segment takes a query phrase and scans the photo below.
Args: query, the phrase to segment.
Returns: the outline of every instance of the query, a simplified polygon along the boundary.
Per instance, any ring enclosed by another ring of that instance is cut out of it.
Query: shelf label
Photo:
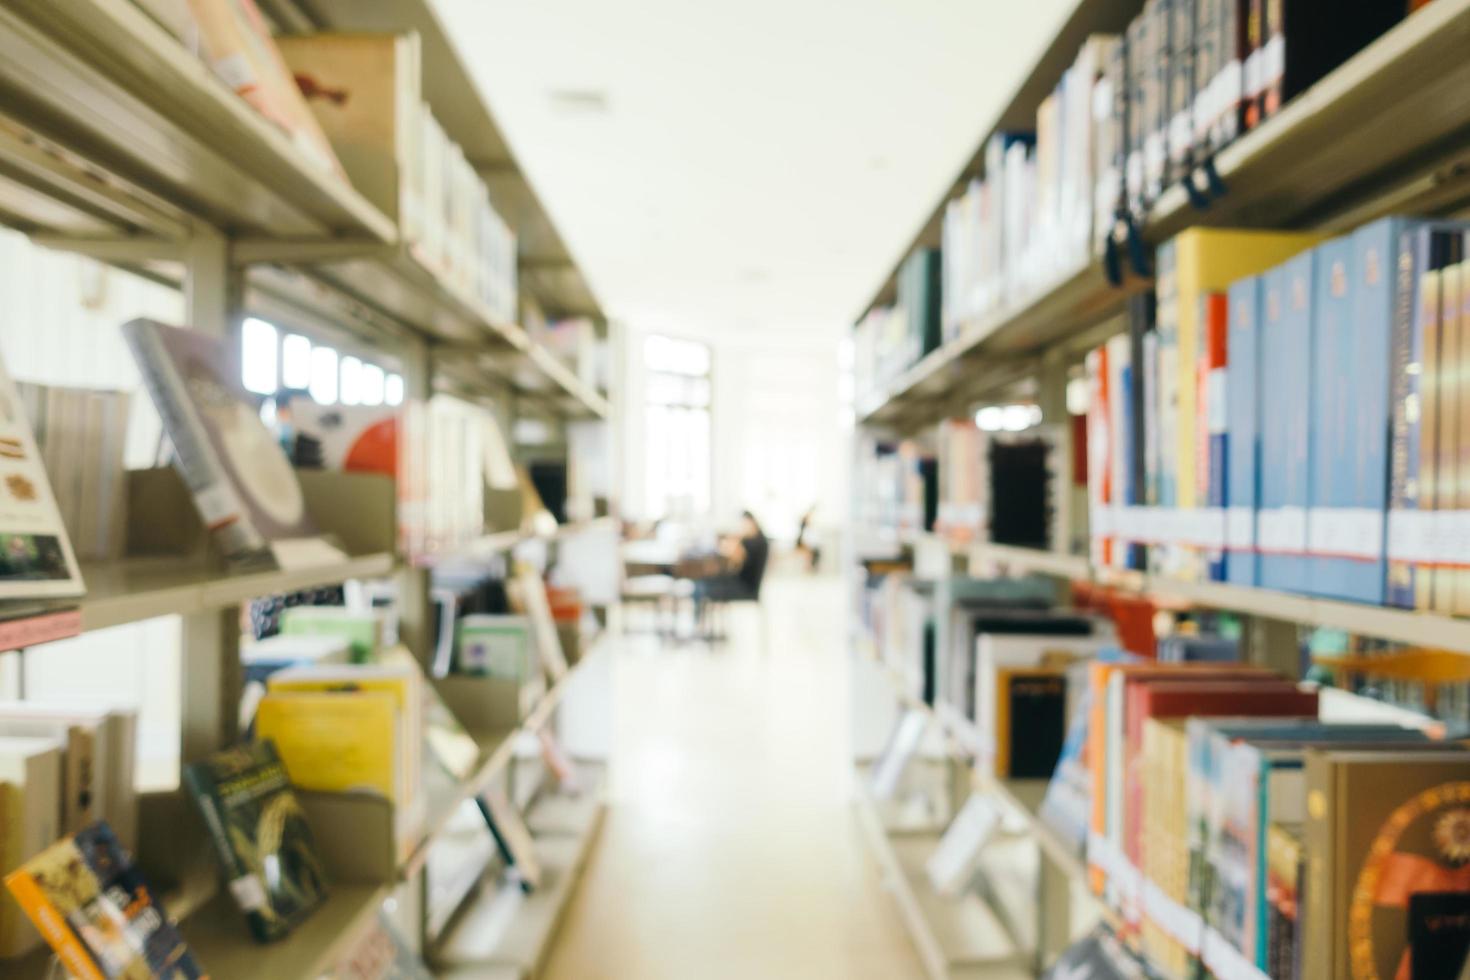
[[[1258,510],[1257,515],[1257,541],[1259,551],[1286,554],[1304,554],[1308,550],[1306,510],[1300,507],[1281,507]]]
[[[1430,563],[1437,559],[1437,546],[1434,513],[1429,511],[1409,510],[1391,510],[1387,519],[1387,556],[1393,560]]]
[[[1370,508],[1312,508],[1307,515],[1308,545],[1310,552],[1317,555],[1375,560],[1383,558],[1384,532],[1384,516],[1382,511]]]
[[[1142,894],[1144,912],[1147,917],[1157,924],[1192,955],[1198,954],[1203,923],[1198,913],[1181,905],[1168,896],[1150,879],[1145,879]]]
[[[1200,945],[1201,959],[1219,980],[1271,980],[1268,976],[1253,963],[1213,927],[1205,927]]]

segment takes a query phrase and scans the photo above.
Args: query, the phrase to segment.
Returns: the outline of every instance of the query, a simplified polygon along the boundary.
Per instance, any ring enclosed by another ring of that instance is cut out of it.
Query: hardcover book
[[[326,899],[327,885],[309,826],[273,744],[267,741],[219,751],[203,761],[184,767],[183,779],[203,816],[230,893],[246,917],[255,940],[265,943],[281,938],[307,918]]]
[[[5,860],[4,869],[12,869],[41,852],[61,835],[60,810],[63,781],[62,743],[51,738],[9,736],[0,738],[0,788],[3,792],[0,809],[6,821],[0,829],[0,857]],[[25,920],[15,902],[7,896],[0,903],[0,959],[17,957],[36,947],[41,939]]]
[[[129,980],[207,980],[207,975],[161,907],[152,898],[153,892],[105,823],[99,823],[59,841],[5,877],[6,885],[75,980],[101,980],[120,977]]]
[[[1466,870],[1470,862],[1466,828],[1470,826],[1470,754],[1459,752],[1349,752],[1309,751],[1306,762],[1307,812],[1304,835],[1307,860],[1303,948],[1311,953],[1303,957],[1305,980],[1324,980],[1419,975],[1419,965],[1412,962],[1412,936],[1425,930],[1428,909],[1411,901],[1417,893],[1470,893]]]
[[[168,326],[139,318],[123,325],[123,332],[174,449],[177,469],[194,497],[199,514],[227,557],[240,562],[269,561],[277,565],[319,564],[342,556],[317,538],[299,482],[278,442],[264,425],[242,385],[224,341],[193,330]]]

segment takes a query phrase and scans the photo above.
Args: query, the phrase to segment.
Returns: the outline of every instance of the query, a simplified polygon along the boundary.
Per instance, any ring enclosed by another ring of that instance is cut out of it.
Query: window
[[[380,366],[353,356],[339,356],[337,350],[323,345],[314,345],[309,338],[298,334],[281,335],[274,325],[256,318],[247,318],[242,325],[242,384],[250,392],[270,396],[282,390],[308,392],[318,403],[373,406],[402,404],[405,384],[401,375],[387,372]],[[263,418],[274,412],[273,403],[262,406]]]
[[[711,353],[708,346],[697,342],[655,335],[645,339],[643,355],[646,374],[645,417],[645,499],[648,515],[656,517],[694,518],[708,513],[710,505],[711,458]]]

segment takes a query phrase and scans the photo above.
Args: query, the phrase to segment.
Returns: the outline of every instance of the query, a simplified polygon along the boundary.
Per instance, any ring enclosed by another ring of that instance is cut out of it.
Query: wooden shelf
[[[1462,176],[1470,155],[1470,62],[1462,54],[1470,45],[1470,0],[1440,0],[1411,16],[1220,153],[1215,162],[1229,192],[1204,211],[1193,209],[1181,188],[1171,187],[1152,208],[1144,226],[1145,238],[1157,243],[1193,225],[1345,230],[1388,213],[1435,213],[1470,202],[1470,186]],[[1091,329],[1123,310],[1128,291],[1111,287],[1095,262],[1025,301],[967,325],[961,335],[915,364],[881,392],[859,404],[860,423],[913,428],[965,409],[964,399],[1008,384],[1037,370],[1025,357],[1060,343],[1089,347],[1105,338]],[[1082,43],[1077,37],[1067,60],[1058,60],[1060,36],[1030,75],[1010,110],[1012,126],[1029,127],[1026,106],[1032,114]],[[1116,0],[1081,0],[1072,18],[1118,26],[1142,6]],[[938,246],[944,201],[911,248]],[[956,193],[983,167],[983,144],[957,184]],[[891,300],[892,277],[874,298],[873,305]]]
[[[334,965],[373,919],[389,891],[380,886],[333,883],[327,902],[285,939],[265,946],[252,940],[245,919],[227,889],[182,922],[181,931],[200,962],[212,976],[222,978],[269,977],[273,980],[314,980]]]
[[[128,0],[17,0],[0,11],[0,102],[11,122],[65,148],[91,170],[85,177],[73,161],[59,160],[49,167],[41,156],[32,156],[22,182],[121,232],[170,237],[188,231],[184,218],[197,218],[225,231],[292,239],[350,238],[366,242],[392,242],[397,235],[393,223],[340,178],[312,164],[284,133],[252,109],[177,40]],[[24,142],[11,132],[1,156],[24,155]]]
[[[137,558],[81,566],[87,594],[80,602],[83,629],[89,631],[172,614],[185,615],[227,608],[258,597],[284,593],[343,582],[350,579],[382,577],[391,574],[397,566],[393,555],[381,553],[351,558],[341,562],[304,569],[233,573],[205,567],[194,562],[162,557]]]

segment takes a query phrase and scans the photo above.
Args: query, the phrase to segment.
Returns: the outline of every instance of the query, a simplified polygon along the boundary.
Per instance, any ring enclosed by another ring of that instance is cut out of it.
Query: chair
[[[713,587],[706,593],[702,609],[697,612],[696,619],[702,638],[711,642],[721,642],[729,639],[725,621],[731,605],[739,603],[754,603],[760,618],[762,651],[767,649],[767,626],[764,606],[760,602],[761,589],[769,559],[769,549],[755,560],[753,584],[749,590],[742,588],[736,590],[729,586],[731,579],[726,577],[712,583]]]

